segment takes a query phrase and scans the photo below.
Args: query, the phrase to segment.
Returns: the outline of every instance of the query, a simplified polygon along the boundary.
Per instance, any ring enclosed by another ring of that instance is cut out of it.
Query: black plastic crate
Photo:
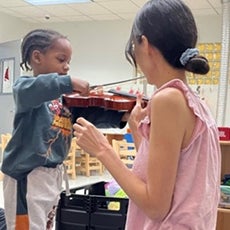
[[[106,197],[105,192],[104,186],[106,182],[102,181],[100,182],[75,188],[70,190],[71,195],[67,196],[66,195],[65,191],[61,193],[61,196],[57,210],[56,221],[56,230],[124,230],[125,226],[126,216],[128,204],[128,199],[124,198]],[[108,207],[111,202],[116,202],[120,208],[117,210],[112,210]],[[75,194],[82,190],[84,194]]]
[[[61,195],[58,206],[56,216],[56,230],[73,230],[77,229],[82,230],[89,229],[89,218],[90,212],[89,207],[89,200],[87,196],[81,195],[74,195],[75,191],[71,191],[71,195],[67,197],[65,192],[62,192]]]

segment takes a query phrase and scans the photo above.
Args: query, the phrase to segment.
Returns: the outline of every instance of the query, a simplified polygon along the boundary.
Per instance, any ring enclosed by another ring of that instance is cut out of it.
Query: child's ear
[[[41,52],[39,50],[35,50],[32,52],[31,59],[34,63],[39,64],[41,63]]]

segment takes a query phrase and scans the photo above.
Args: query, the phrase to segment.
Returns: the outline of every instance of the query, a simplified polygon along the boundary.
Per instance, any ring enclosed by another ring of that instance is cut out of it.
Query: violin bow
[[[145,76],[142,76],[138,77],[125,80],[119,81],[108,83],[103,84],[99,85],[94,85],[90,86],[90,88],[91,90],[96,88],[99,87],[114,85],[127,82],[136,80],[145,78]]]

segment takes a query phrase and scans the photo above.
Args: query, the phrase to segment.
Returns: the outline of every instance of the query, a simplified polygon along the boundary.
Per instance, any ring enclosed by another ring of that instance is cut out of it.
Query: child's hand
[[[89,82],[86,81],[78,78],[71,77],[72,85],[73,87],[73,91],[80,93],[82,95],[88,95],[89,93],[90,88],[89,86]]]

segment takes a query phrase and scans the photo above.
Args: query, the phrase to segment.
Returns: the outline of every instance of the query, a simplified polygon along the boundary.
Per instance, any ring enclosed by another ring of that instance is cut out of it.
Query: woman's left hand
[[[102,151],[111,147],[107,139],[93,124],[89,122],[85,119],[81,117],[76,120],[76,122],[73,126],[74,132],[74,136],[76,137],[76,141],[79,146],[88,153],[92,156],[93,156],[97,157]]]

